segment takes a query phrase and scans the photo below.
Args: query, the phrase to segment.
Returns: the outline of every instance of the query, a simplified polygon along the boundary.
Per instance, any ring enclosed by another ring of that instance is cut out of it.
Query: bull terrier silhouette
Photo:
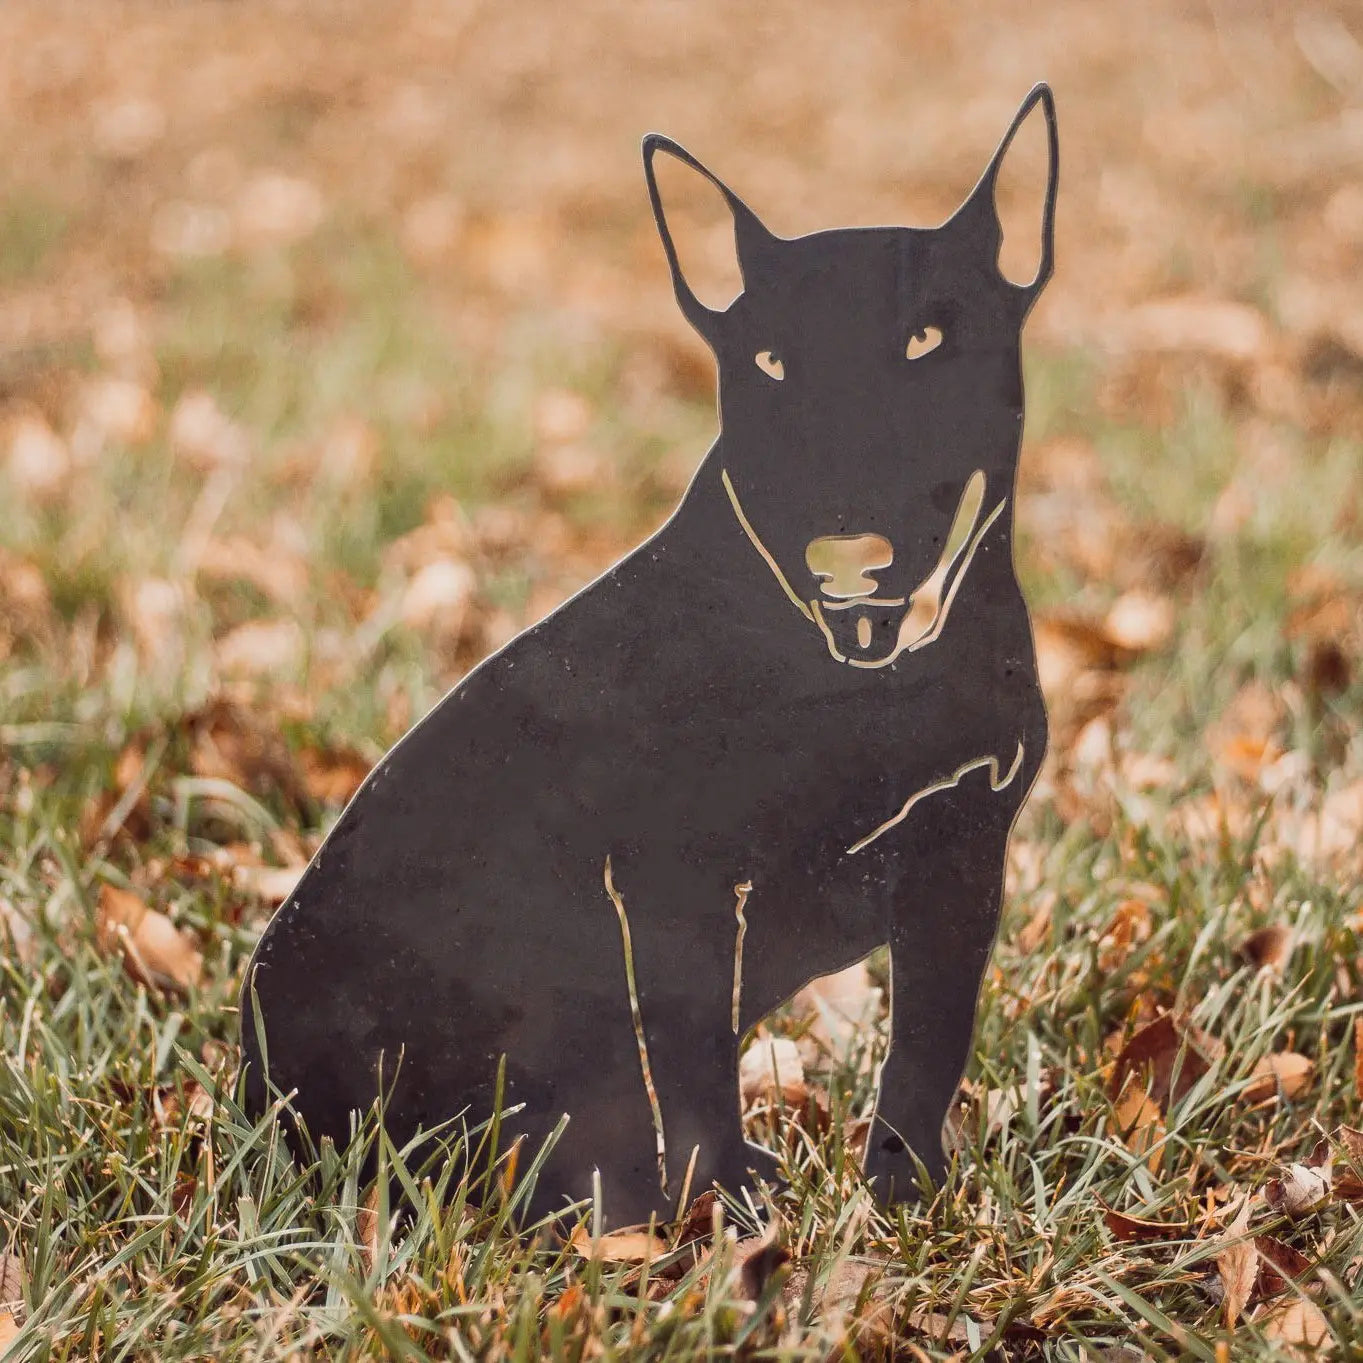
[[[387,1130],[399,1144],[455,1116],[490,1117],[504,1057],[505,1129],[539,1142],[569,1115],[528,1208],[549,1215],[599,1186],[612,1224],[667,1215],[689,1165],[691,1187],[741,1188],[766,1155],[743,1139],[736,1078],[740,1037],[803,984],[890,944],[893,1029],[864,1169],[886,1201],[915,1194],[918,1157],[934,1179],[943,1173],[941,1126],[968,1055],[979,984],[996,935],[1008,835],[1042,760],[1047,733],[1028,614],[1013,566],[1014,484],[1023,420],[1019,330],[1051,271],[1058,146],[1052,93],[1038,85],[1024,102],[975,190],[941,227],[828,230],[792,240],[775,237],[725,184],[674,141],[651,134],[642,145],[648,190],[679,306],[717,357],[721,432],[668,523],[606,574],[473,670],[374,769],[257,945],[242,1000],[247,1105],[266,1111],[269,1083],[288,1093],[312,1136],[342,1140],[384,1087]],[[705,178],[731,211],[742,292],[722,311],[703,305],[684,277],[654,173],[660,152]],[[1021,286],[1002,275],[995,180],[1018,127],[1039,106],[1050,152],[1036,278]]]

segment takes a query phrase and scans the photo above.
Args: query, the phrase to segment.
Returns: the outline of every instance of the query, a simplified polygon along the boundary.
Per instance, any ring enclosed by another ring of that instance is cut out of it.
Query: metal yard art
[[[771,1166],[742,1135],[736,1073],[743,1034],[813,977],[845,967],[888,942],[892,961],[892,1033],[865,1170],[887,1202],[917,1192],[915,1155],[935,1178],[943,1172],[941,1125],[967,1058],[979,985],[996,933],[1009,831],[1041,764],[1047,731],[1029,619],[1013,566],[1014,488],[1023,417],[1019,332],[1051,269],[1058,144],[1051,91],[1039,85],[1024,102],[975,190],[939,228],[844,229],[782,240],[700,161],[661,135],[644,140],[646,182],[679,306],[717,357],[721,431],[667,525],[603,576],[473,671],[376,766],[259,942],[242,997],[248,1105],[263,1113],[273,1085],[313,1135],[343,1140],[383,1087],[387,1130],[399,1144],[456,1116],[490,1117],[504,1063],[505,1130],[538,1143],[569,1118],[539,1177],[529,1212],[549,1214],[599,1188],[612,1225],[670,1216],[681,1184],[738,1189]],[[656,157],[667,154],[713,185],[731,211],[742,290],[724,310],[706,307],[687,284],[655,177]],[[996,180],[1019,126],[1039,110],[1049,150],[1038,271],[1022,286],[1000,273]]]

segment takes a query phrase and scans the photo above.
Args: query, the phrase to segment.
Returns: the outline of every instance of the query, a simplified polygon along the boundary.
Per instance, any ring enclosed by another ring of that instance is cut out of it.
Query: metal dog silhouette
[[[539,1215],[591,1194],[595,1170],[613,1224],[667,1214],[689,1164],[692,1188],[741,1186],[765,1156],[742,1136],[736,1077],[741,1035],[811,978],[849,965],[886,942],[892,954],[892,1035],[865,1167],[887,1201],[915,1191],[915,1155],[940,1175],[942,1121],[967,1058],[978,988],[995,937],[1009,831],[1042,759],[1047,735],[1028,615],[1013,567],[1014,486],[1023,415],[1019,330],[1051,271],[1058,140],[1051,92],[1039,85],[1024,102],[977,187],[942,227],[835,230],[781,240],[697,159],[661,135],[644,140],[647,186],[680,307],[717,356],[721,432],[668,524],[596,582],[475,669],[377,765],[258,944],[242,999],[247,1102],[259,1113],[268,1103],[259,1036],[266,1036],[271,1082],[294,1100],[312,1135],[342,1139],[384,1085],[388,1131],[399,1142],[454,1116],[489,1117],[502,1056],[509,1129],[537,1142],[570,1114],[530,1206]],[[706,178],[731,209],[743,291],[722,311],[703,306],[685,279],[654,174],[660,152]],[[1050,152],[1037,276],[1023,287],[1002,275],[995,180],[1019,125],[1039,106]]]

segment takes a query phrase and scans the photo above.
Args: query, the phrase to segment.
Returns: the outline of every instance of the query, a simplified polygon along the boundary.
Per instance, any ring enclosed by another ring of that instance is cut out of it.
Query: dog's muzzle
[[[870,649],[878,627],[883,631],[892,624],[885,614],[904,606],[904,599],[880,595],[874,574],[891,566],[895,555],[891,542],[878,534],[823,535],[808,543],[805,556],[808,569],[820,583],[821,598],[817,602],[826,620],[828,612],[854,612],[830,628],[838,634],[846,633],[848,623],[855,630],[856,646],[863,651]]]
[[[930,643],[940,632],[961,577],[967,568],[980,539],[1004,508],[1001,501],[981,524],[986,476],[977,469],[963,488],[951,527],[934,568],[907,599],[882,592],[875,577],[894,563],[894,548],[890,541],[878,534],[842,534],[817,537],[806,546],[806,566],[819,584],[819,594],[809,601],[808,612],[822,632],[831,654],[838,660],[862,667],[883,667],[903,653]]]

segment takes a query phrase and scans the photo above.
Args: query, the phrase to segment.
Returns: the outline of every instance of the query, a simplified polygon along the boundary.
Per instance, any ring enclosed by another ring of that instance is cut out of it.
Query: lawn
[[[1057,4],[1023,26],[992,2],[970,17],[853,7],[855,21],[789,6],[735,20],[721,6],[536,8],[534,24],[471,5],[345,6],[345,23],[312,5],[131,4],[74,19],[36,0],[14,0],[0,19],[0,546],[0,1356],[17,1359],[1026,1358],[1099,1359],[1351,1356],[1363,1332],[1363,352],[1357,124],[1363,68],[1349,10],[1197,15],[1163,2],[1136,34],[1117,5]],[[601,1236],[589,1205],[578,1226],[534,1227],[517,1215],[534,1152],[508,1153],[494,1123],[450,1130],[445,1158],[417,1166],[365,1125],[350,1148],[299,1162],[237,1103],[236,995],[255,939],[367,768],[472,665],[605,568],[665,517],[715,432],[712,375],[672,304],[637,165],[637,136],[664,125],[728,175],[780,231],[861,220],[935,221],[968,189],[1019,97],[1041,75],[1057,86],[1064,162],[1057,276],[1028,328],[1019,550],[1052,722],[1049,762],[1014,835],[1003,927],[980,1004],[974,1055],[947,1128],[952,1171],[935,1196],[885,1212],[859,1175],[859,1155],[885,1030],[883,957],[794,1000],[752,1040],[741,1090],[751,1131],[781,1151],[784,1185],[750,1201],[705,1194],[665,1226]],[[360,1178],[375,1147],[388,1179]]]

